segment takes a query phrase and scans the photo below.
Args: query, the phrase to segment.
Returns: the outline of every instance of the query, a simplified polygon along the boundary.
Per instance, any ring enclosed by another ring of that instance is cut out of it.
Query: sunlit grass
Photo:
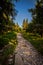
[[[4,35],[0,35],[0,50],[2,46],[3,52],[3,57],[1,59],[3,60],[0,60],[2,63],[6,57],[7,58],[10,54],[14,54],[12,53],[14,52],[17,45],[17,36],[16,38],[17,34],[13,31],[9,32],[8,32]]]
[[[31,42],[31,43],[39,52],[40,53],[43,55],[43,36],[41,39],[40,35],[31,33],[25,33],[24,31],[23,36],[25,38],[30,42]]]

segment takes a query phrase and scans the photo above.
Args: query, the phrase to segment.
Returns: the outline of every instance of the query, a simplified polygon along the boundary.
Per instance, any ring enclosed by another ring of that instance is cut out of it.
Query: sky
[[[29,9],[33,8],[35,4],[35,0],[20,0],[19,2],[15,2],[16,8],[16,9],[18,12],[16,18],[17,19],[13,22],[17,22],[15,23],[19,22],[18,23],[21,27],[23,20],[28,18],[29,23],[31,20],[32,19],[30,11],[29,13],[28,10]]]

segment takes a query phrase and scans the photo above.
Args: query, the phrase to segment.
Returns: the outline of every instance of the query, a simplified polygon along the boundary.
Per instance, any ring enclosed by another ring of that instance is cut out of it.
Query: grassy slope
[[[0,59],[1,63],[3,59],[4,61],[4,57],[5,58],[11,54],[13,54],[13,53],[15,49],[17,44],[17,40],[16,36],[17,34],[13,31],[9,32],[8,33],[4,35],[0,35],[0,47],[5,45],[3,52],[3,57]],[[1,61],[1,59],[2,59],[2,60]]]
[[[13,31],[8,33],[3,37],[8,39],[8,48],[5,49],[9,51],[5,51],[10,54],[11,53],[15,50],[17,43],[16,33]]]
[[[43,55],[43,38],[42,38],[37,34],[27,33],[23,33],[23,37],[29,41],[31,42],[31,43],[39,52],[40,53]]]

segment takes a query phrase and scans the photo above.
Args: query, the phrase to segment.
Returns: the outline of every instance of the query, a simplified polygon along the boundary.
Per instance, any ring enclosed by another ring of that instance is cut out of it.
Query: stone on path
[[[16,62],[15,60],[15,65],[23,65],[23,62],[21,56],[18,54],[16,54],[15,58]]]

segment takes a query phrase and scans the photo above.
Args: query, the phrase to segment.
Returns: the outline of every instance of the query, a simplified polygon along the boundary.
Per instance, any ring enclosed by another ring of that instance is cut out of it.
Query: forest
[[[31,22],[28,21],[28,18],[23,20],[22,26],[20,28],[19,24],[14,22],[13,20],[15,20],[17,15],[18,15],[18,10],[16,10],[16,5],[12,2],[16,2],[16,3],[20,1],[18,0],[0,0],[0,65],[4,65],[2,64],[7,65],[8,65],[8,61],[5,60],[11,57],[9,56],[12,55],[14,56],[16,54],[15,49],[18,44],[17,38],[17,34],[20,33],[21,33],[23,37],[31,43],[36,49],[39,53],[40,54],[43,56],[43,0],[36,0],[36,4],[34,6],[36,7],[28,9],[29,10],[27,10],[30,14],[31,12],[32,18]],[[14,63],[13,63],[9,65],[14,65]]]

